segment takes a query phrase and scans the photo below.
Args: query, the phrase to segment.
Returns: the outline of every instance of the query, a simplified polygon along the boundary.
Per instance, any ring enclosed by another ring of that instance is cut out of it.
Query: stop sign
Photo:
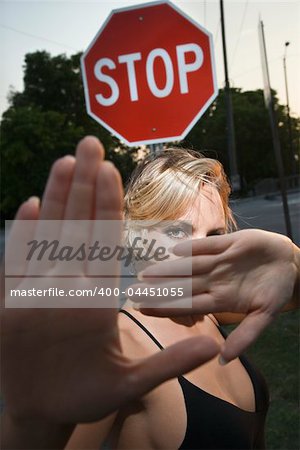
[[[112,11],[104,24],[82,57],[81,61],[87,111],[94,119],[129,145],[136,145],[181,140],[186,135],[217,95],[217,89],[214,62],[212,38],[211,34],[168,1],[160,1]]]

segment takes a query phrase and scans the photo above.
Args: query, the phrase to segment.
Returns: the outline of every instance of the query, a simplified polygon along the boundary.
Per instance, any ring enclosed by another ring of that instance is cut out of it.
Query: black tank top
[[[187,426],[185,436],[178,450],[201,450],[216,449],[220,450],[227,449],[243,450],[250,449],[265,449],[264,426],[269,403],[269,396],[267,386],[265,380],[259,372],[249,361],[245,356],[241,356],[240,360],[249,375],[254,388],[256,408],[254,412],[248,412],[199,388],[182,376],[178,376],[178,381],[181,387],[184,397],[187,417]],[[140,321],[139,321],[127,311],[120,310],[126,315],[134,321],[152,340],[161,350],[165,349]],[[227,338],[224,332],[220,327],[219,329],[223,337]]]

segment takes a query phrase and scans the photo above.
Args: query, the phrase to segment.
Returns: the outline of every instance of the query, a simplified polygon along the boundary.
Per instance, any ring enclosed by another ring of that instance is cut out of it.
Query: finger
[[[79,220],[77,219],[87,220],[91,219],[95,198],[95,184],[100,163],[104,157],[104,150],[102,145],[98,139],[92,136],[88,136],[81,140],[78,145],[76,151],[76,164],[73,178],[66,207],[65,215],[65,219]]]
[[[162,282],[166,278],[190,277],[193,275],[203,275],[212,272],[219,262],[218,258],[210,255],[209,256],[199,257],[196,256],[190,257],[189,256],[170,261],[165,261],[151,266],[138,274],[138,279],[142,281],[143,280],[150,284]]]
[[[275,316],[271,316],[270,314],[258,312],[248,314],[243,321],[239,325],[235,330],[230,333],[222,347],[221,352],[222,361],[224,364],[231,361],[237,357],[247,349],[250,345],[254,343],[257,338],[268,325],[274,320]]]
[[[178,244],[173,247],[172,251],[175,255],[180,256],[201,255],[215,255],[223,252],[228,249],[233,242],[234,238],[234,233],[231,233],[218,236],[210,236],[205,238],[199,239],[195,239],[183,242]]]
[[[68,195],[75,167],[75,157],[68,155],[63,158],[58,159],[53,165],[50,173],[43,197],[41,206],[40,219],[45,220],[62,220],[64,216]]]
[[[36,220],[38,219],[39,215],[40,202],[38,197],[32,197],[20,206],[13,222],[10,230],[8,230],[8,236],[6,240],[5,253],[5,269],[7,275],[15,275],[23,276],[26,270],[25,256],[27,242],[31,240],[35,231]],[[26,223],[22,222],[26,220]]]
[[[15,220],[37,220],[39,216],[40,206],[40,201],[38,197],[32,196],[34,197],[31,197],[25,202],[20,206],[15,217]],[[12,227],[12,231],[13,233],[13,229]],[[13,236],[12,233],[11,236]]]
[[[121,239],[122,235],[122,226],[123,190],[121,177],[118,171],[111,162],[105,161],[100,165],[97,177],[96,188],[95,219],[93,225],[91,240],[92,245],[99,244],[99,257],[93,259],[89,258],[87,265],[87,275],[98,276],[97,282],[104,289],[108,288],[112,289],[118,285],[120,274],[120,257],[122,253]],[[107,296],[100,299],[99,307],[110,307],[115,306],[119,298],[115,296],[107,297]],[[106,253],[102,258],[100,255],[101,249],[106,249]]]
[[[66,193],[64,213],[64,223],[60,230],[58,254],[59,249],[68,248],[75,252],[82,247],[85,251],[88,249],[91,230],[91,224],[89,221],[94,217],[96,189],[96,180],[100,164],[104,156],[104,150],[102,145],[97,138],[90,136],[81,140],[78,145],[76,151],[76,161],[70,186]],[[86,263],[84,256],[81,251],[79,257],[62,258],[56,258],[55,262],[53,265],[55,272],[65,277],[65,283],[72,283],[70,276],[81,276],[84,272]],[[48,268],[44,267],[44,272]],[[45,223],[43,228],[45,231]]]
[[[164,282],[154,286],[145,283],[135,284],[128,287],[126,291],[126,296],[135,303],[147,303],[149,306],[167,302],[171,302],[181,300],[205,293],[208,291],[209,285],[208,277],[189,277],[170,281],[166,279],[163,280]]]
[[[98,220],[122,220],[123,200],[124,192],[123,194],[122,180],[120,174],[113,164],[108,161],[104,161],[101,165],[97,177],[96,211],[95,218]]]
[[[64,216],[67,200],[75,165],[75,158],[69,155],[55,161],[51,169],[50,173],[44,193],[41,206],[40,216],[40,220],[37,224],[34,238],[37,245],[42,242],[46,242],[50,243],[58,239],[62,226],[61,221]],[[27,273],[31,276],[45,274],[47,270],[53,267],[54,263],[49,261],[46,255],[39,260],[35,258],[38,253],[34,252],[31,258]],[[33,251],[34,243],[29,247],[29,251]]]
[[[178,305],[172,302],[173,303],[168,303],[155,307],[150,308],[142,304],[140,305],[134,306],[135,309],[139,310],[142,314],[150,316],[161,317],[176,317],[189,316],[194,313],[192,306],[187,308],[181,307],[179,309]]]
[[[25,254],[21,250],[21,246],[24,246],[25,243],[31,240],[35,230],[35,226],[34,222],[38,219],[39,213],[39,198],[35,197],[31,197],[19,207],[13,223],[6,240],[5,249],[5,258],[1,267],[1,299],[4,299],[5,295],[4,289],[12,290],[17,282],[15,278],[6,278],[4,283],[5,275],[10,275],[22,277],[26,271],[25,259],[19,256]],[[25,227],[23,221],[28,221]],[[1,307],[3,307],[4,303],[1,303]]]
[[[158,264],[152,265],[138,274],[138,279],[142,281],[144,280],[148,283],[158,283],[165,278],[191,277],[193,275],[198,275],[210,273],[219,264],[219,258],[212,255],[202,257],[190,256],[169,261],[165,261]]]
[[[144,270],[138,274],[138,280],[144,280],[148,283],[154,283],[165,282],[164,278],[175,279],[181,277],[188,276],[192,276],[192,259],[190,256],[185,258],[179,258],[175,260],[171,261],[164,261],[160,263],[151,265]]]
[[[204,336],[200,338],[190,338],[173,345],[137,364],[133,369],[130,374],[124,381],[128,390],[128,394],[129,398],[136,398],[141,396],[153,389],[153,388],[167,380],[189,372],[193,369],[205,363],[217,355],[219,351],[219,345],[211,338]]]
[[[189,298],[179,299],[181,298],[176,299],[172,301],[161,302],[153,306],[149,306],[149,302],[147,303],[134,303],[133,307],[141,312],[146,315],[156,316],[161,317],[182,316],[194,314],[207,314],[219,311],[218,310],[218,306],[213,296],[209,293],[205,293],[200,295]]]

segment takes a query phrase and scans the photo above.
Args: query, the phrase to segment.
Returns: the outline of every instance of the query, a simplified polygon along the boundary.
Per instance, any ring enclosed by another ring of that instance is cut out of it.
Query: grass
[[[270,407],[267,419],[266,428],[266,441],[268,450],[300,450],[299,417],[299,311],[291,311],[293,312],[284,313],[277,319],[275,323],[266,330],[248,352],[251,359],[264,375],[268,383],[270,394]]]

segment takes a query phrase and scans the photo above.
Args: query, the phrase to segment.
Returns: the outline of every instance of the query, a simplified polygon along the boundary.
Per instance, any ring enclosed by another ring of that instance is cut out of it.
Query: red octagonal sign
[[[160,1],[112,11],[104,24],[81,59],[86,101],[88,114],[129,145],[136,145],[171,141],[183,139],[217,95],[217,88],[214,63],[212,35],[168,1]]]

